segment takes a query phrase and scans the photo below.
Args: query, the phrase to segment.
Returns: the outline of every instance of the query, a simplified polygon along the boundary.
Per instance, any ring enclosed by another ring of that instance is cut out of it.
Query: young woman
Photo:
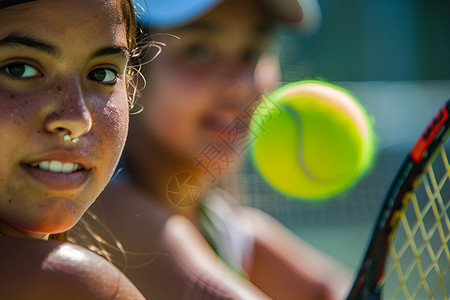
[[[50,235],[64,239],[64,233],[74,225],[104,188],[112,176],[125,142],[128,126],[128,111],[129,105],[127,91],[129,60],[135,46],[136,32],[133,6],[131,0],[14,0],[0,0],[0,143],[0,151],[0,299],[141,299],[142,295],[123,274],[105,260],[89,251],[75,245],[48,240]]]
[[[148,1],[150,33],[169,32],[180,39],[163,35],[154,37],[168,44],[162,53],[144,72],[151,79],[142,96],[144,111],[133,118],[122,180],[109,187],[94,206],[94,212],[122,245],[127,259],[124,271],[147,297],[157,299],[336,299],[343,297],[349,281],[348,273],[295,237],[271,217],[256,210],[239,206],[230,195],[216,187],[216,183],[234,170],[241,155],[239,144],[245,140],[252,108],[262,92],[275,86],[277,71],[267,53],[270,48],[270,31],[277,22],[284,21],[299,23],[303,12],[296,1],[225,0],[221,1],[197,1],[199,5],[190,5],[184,1]]]

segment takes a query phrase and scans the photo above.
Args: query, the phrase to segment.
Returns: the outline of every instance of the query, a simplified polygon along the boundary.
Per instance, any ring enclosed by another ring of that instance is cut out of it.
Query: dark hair
[[[136,21],[136,17],[132,0],[119,0],[121,1],[120,5],[121,7],[122,17],[125,23],[127,32],[127,37],[128,47],[130,51],[134,50],[136,46],[136,38],[137,32]]]
[[[8,7],[17,5],[29,2],[35,1],[37,0],[0,0],[0,9],[4,9]]]
[[[135,100],[136,96],[139,94],[137,90],[138,90],[137,83],[139,76],[142,76],[140,72],[141,66],[140,59],[141,55],[137,48],[137,34],[137,27],[136,16],[134,6],[132,0],[120,0],[119,6],[121,13],[121,17],[125,23],[128,49],[130,52],[130,59],[128,63],[127,74],[127,83],[129,92],[128,99],[130,112],[134,109]]]

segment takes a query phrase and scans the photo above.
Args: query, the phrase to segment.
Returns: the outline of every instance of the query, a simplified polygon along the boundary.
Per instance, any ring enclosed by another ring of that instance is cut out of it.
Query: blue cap
[[[186,24],[198,18],[209,11],[217,5],[226,0],[135,0],[136,13],[140,24],[146,27],[174,27]],[[267,7],[267,11],[272,12],[274,16],[281,21],[291,23],[299,23],[303,17],[302,9],[297,0],[258,0]]]

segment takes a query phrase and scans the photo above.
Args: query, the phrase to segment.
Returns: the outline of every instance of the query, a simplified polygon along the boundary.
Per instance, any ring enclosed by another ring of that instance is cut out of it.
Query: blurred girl
[[[168,44],[161,55],[144,72],[151,80],[142,95],[144,112],[132,118],[131,134],[126,154],[124,178],[108,188],[95,208],[95,213],[123,246],[128,260],[124,271],[146,297],[158,299],[337,299],[345,294],[349,275],[335,263],[299,240],[272,218],[257,210],[241,206],[227,193],[215,185],[237,167],[247,135],[250,116],[262,93],[274,87],[277,79],[276,63],[266,54],[270,48],[270,30],[281,21],[296,24],[302,19],[302,11],[296,0],[274,1],[242,0],[206,1],[147,1],[150,13],[148,30],[152,33],[165,32],[178,36],[179,40],[170,36],[154,37]]]

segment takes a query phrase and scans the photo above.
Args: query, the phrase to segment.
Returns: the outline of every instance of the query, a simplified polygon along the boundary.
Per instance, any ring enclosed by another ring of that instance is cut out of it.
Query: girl
[[[133,118],[130,139],[127,145],[124,179],[109,187],[95,206],[95,213],[110,230],[128,254],[125,272],[147,297],[158,299],[338,299],[345,294],[346,284],[350,283],[347,272],[297,239],[275,220],[259,211],[237,205],[233,197],[216,187],[217,183],[236,168],[245,147],[249,119],[260,94],[274,86],[277,72],[265,54],[270,47],[269,32],[278,21],[299,22],[303,14],[296,0],[285,1],[225,0],[221,1],[197,1],[198,6],[184,1],[148,1],[149,9],[152,13],[149,19],[151,32],[170,32],[181,39],[160,36],[168,46],[144,73],[153,80],[143,94],[144,111]]]
[[[0,137],[1,143],[0,154],[0,299],[139,299],[143,297],[126,277],[106,261],[89,251],[71,244],[49,241],[49,236],[64,239],[64,233],[76,223],[109,181],[117,163],[125,142],[128,126],[127,78],[130,57],[135,47],[136,32],[133,6],[131,0],[14,0],[0,0]]]

